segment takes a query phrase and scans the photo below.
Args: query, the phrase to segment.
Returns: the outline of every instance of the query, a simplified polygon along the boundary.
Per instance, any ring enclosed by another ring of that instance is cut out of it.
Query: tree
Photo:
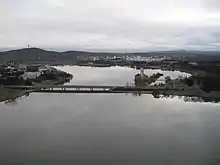
[[[165,76],[165,82],[167,85],[170,81],[171,83],[171,79],[168,75],[166,78]]]
[[[194,83],[193,79],[189,78],[186,78],[185,81],[186,85],[190,87],[191,87],[195,84]]]

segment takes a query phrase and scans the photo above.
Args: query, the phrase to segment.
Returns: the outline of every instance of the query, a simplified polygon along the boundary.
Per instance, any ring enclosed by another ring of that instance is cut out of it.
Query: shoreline
[[[33,92],[32,90],[18,89],[11,89],[2,87],[1,89],[0,87],[0,103],[7,101],[14,100],[18,98],[22,97],[29,94]],[[66,77],[62,75],[67,73],[62,71],[56,70],[57,74],[56,80],[47,80],[43,81],[40,83],[33,83],[33,85],[57,85],[64,84],[72,79],[74,77],[71,75]]]
[[[4,88],[0,89],[0,103],[11,100],[16,100],[16,99],[24,96],[30,93],[30,91],[26,90],[21,90],[11,89]]]

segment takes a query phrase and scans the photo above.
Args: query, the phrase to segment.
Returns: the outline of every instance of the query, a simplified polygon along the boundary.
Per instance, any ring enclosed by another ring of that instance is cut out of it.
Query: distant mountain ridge
[[[100,53],[81,51],[74,51],[58,52],[45,50],[37,48],[26,48],[24,49],[12,50],[8,51],[0,52],[0,63],[3,63],[10,60],[21,62],[68,62],[72,62],[76,61],[77,56],[119,56],[126,55],[147,56],[199,56],[197,55],[206,56],[204,55],[211,56],[220,56],[220,52],[216,51],[187,51],[183,50],[171,51],[162,51],[152,52],[132,53],[103,53],[105,52]]]
[[[13,50],[2,52],[0,52],[0,62],[5,62],[9,60],[21,62],[38,62],[36,61],[43,62],[41,61],[47,62],[58,61],[62,61],[75,60],[76,58],[76,54],[80,54],[77,51],[70,54],[66,52],[60,53],[61,52],[49,51],[37,48],[26,48],[24,49]]]

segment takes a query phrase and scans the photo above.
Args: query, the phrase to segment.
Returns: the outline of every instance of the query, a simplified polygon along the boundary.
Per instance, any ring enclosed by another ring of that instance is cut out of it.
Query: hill
[[[45,50],[37,48],[27,48],[29,49],[25,49],[13,50],[4,52],[0,52],[0,59],[1,63],[9,60],[21,62],[23,63],[28,62],[47,62],[62,61],[75,60],[76,58],[76,56],[74,52],[73,52],[69,54]],[[77,52],[76,54],[78,54]],[[71,59],[70,57],[71,55]]]
[[[153,52],[133,53],[98,53],[79,51],[74,51],[58,52],[45,50],[37,48],[24,48],[26,49],[21,49],[2,52],[0,52],[0,63],[2,63],[6,62],[10,60],[19,62],[24,63],[51,63],[58,62],[63,63],[61,62],[70,63],[75,62],[77,57],[82,56],[120,56],[124,55],[145,56],[182,56],[195,57],[199,57],[204,56],[202,57],[209,56],[207,57],[214,56],[219,56],[220,58],[220,52],[204,51],[187,51],[183,50],[173,51],[163,51]]]

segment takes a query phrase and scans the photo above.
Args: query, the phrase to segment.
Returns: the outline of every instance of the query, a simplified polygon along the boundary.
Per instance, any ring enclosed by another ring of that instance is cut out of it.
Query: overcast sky
[[[60,50],[71,49],[86,50],[90,50],[135,51],[170,50],[176,49],[199,50],[220,50],[220,0],[0,0],[0,49],[20,48],[27,47],[28,43],[31,47],[50,48]]]

